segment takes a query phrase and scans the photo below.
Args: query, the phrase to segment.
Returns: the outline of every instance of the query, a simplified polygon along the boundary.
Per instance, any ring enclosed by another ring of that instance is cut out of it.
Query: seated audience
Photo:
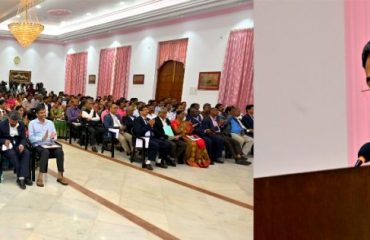
[[[243,117],[241,121],[246,129],[247,129],[247,135],[251,137],[254,137],[254,105],[247,105],[246,108],[246,113]]]
[[[203,106],[203,110],[199,115],[201,121],[206,117],[208,117],[210,113],[211,105],[212,104],[206,103]]]
[[[26,98],[26,100],[25,98],[22,102],[22,106],[26,109],[24,110],[29,111],[31,109],[36,107],[35,103],[34,102],[33,95],[29,94],[28,94]]]
[[[82,111],[81,118],[82,116],[81,120],[84,126],[87,127],[87,131],[89,132],[89,139],[91,147],[93,152],[97,152],[96,143],[97,145],[97,139],[102,137],[105,131],[100,120],[100,117],[97,112],[93,108],[93,100],[89,99],[85,101],[84,109]]]
[[[224,140],[225,146],[231,153],[237,164],[243,165],[247,165],[251,164],[251,163],[247,161],[247,158],[243,156],[243,153],[240,145],[238,141],[237,141],[231,137],[226,135],[221,132],[221,126],[223,126],[225,120],[219,119],[218,113],[218,109],[213,107],[210,111],[210,115],[204,119],[203,118],[202,124],[204,129],[209,130],[214,136],[218,136]]]
[[[19,105],[15,107],[15,109],[18,113],[19,114],[19,118],[18,120],[24,124],[27,129],[29,121],[28,118],[28,116],[23,106],[21,105]]]
[[[126,116],[123,117],[122,122],[125,127],[126,125],[126,132],[130,134],[132,134],[133,124],[134,121],[136,117],[133,115],[135,108],[133,106],[129,106],[127,109]]]
[[[116,104],[112,104],[110,108],[110,113],[105,116],[104,121],[104,126],[108,135],[113,134],[108,130],[111,128],[115,128],[119,129],[118,139],[120,143],[122,148],[123,148],[127,155],[131,155],[132,149],[133,149],[132,142],[132,135],[126,132],[125,133],[126,127],[126,126],[121,124],[119,118],[116,113],[118,107]]]
[[[58,172],[57,182],[61,183],[63,185],[68,185],[67,181],[63,178],[64,168],[64,153],[62,147],[47,148],[42,145],[54,145],[57,138],[56,130],[52,121],[46,119],[46,111],[43,103],[36,108],[36,112],[37,118],[29,122],[29,139],[32,144],[40,155],[40,168],[37,180],[36,185],[40,187],[44,187],[43,176],[47,171],[47,166],[48,160],[51,155],[56,157]]]
[[[141,117],[138,117],[134,120],[133,129],[135,135],[139,137],[145,137],[145,136],[150,138],[149,143],[149,148],[148,159],[143,167],[149,170],[153,170],[151,165],[151,161],[156,161],[156,166],[164,168],[167,168],[166,160],[167,160],[170,150],[170,145],[163,141],[155,137],[153,129],[155,123],[155,119],[147,120],[148,109],[146,106],[142,106],[138,109]],[[155,159],[159,153],[159,157],[157,160]]]
[[[210,160],[207,152],[206,145],[203,139],[193,133],[193,129],[198,124],[193,124],[190,122],[184,120],[186,114],[182,111],[178,111],[176,114],[176,119],[171,122],[171,125],[174,131],[175,135],[182,135],[181,139],[185,141],[187,145],[186,152],[186,162],[189,166],[205,168],[210,165]]]
[[[75,97],[73,97],[70,101],[70,107],[67,109],[66,114],[66,115],[68,122],[72,123],[76,123],[80,122],[81,116],[81,112],[80,108],[78,108],[79,103],[77,98]]]
[[[166,163],[169,165],[176,166],[175,161],[177,161],[177,163],[183,164],[184,162],[185,153],[186,147],[186,143],[181,139],[183,135],[179,134],[175,135],[172,130],[170,121],[166,118],[167,114],[167,110],[166,108],[162,108],[158,113],[158,115],[155,119],[154,130],[155,133],[158,138],[168,142],[171,146],[171,157],[174,158],[169,160],[172,160]]]
[[[64,112],[63,107],[62,107],[60,102],[59,101],[55,101],[53,105],[50,110],[50,118],[52,121],[57,120],[63,120],[64,118]]]
[[[238,117],[240,116],[240,111],[238,108],[234,107],[230,107],[230,110],[229,115],[225,123],[223,131],[227,134],[231,135],[232,138],[238,141],[243,150],[243,154],[246,155],[251,151],[253,144],[253,138],[250,137],[245,134],[249,132],[248,131],[243,125]]]
[[[0,122],[0,142],[2,149],[2,155],[13,163],[17,177],[16,181],[21,189],[26,189],[26,185],[32,186],[32,182],[29,175],[30,156],[30,152],[25,148],[26,144],[26,136],[25,125],[19,121],[19,115],[17,111],[12,111],[9,115],[8,119],[6,119]]]
[[[222,159],[221,161],[222,152],[224,148],[224,140],[220,137],[216,135],[213,135],[211,130],[209,129],[204,129],[201,123],[201,121],[199,115],[199,111],[194,108],[194,107],[189,109],[189,115],[185,118],[193,124],[194,132],[196,134],[200,137],[205,141],[208,154],[211,160],[211,164],[218,163],[224,163]]]

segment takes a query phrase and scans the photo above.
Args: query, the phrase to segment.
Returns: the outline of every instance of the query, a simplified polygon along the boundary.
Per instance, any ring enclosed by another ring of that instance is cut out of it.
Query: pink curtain
[[[65,93],[74,95],[81,94],[85,94],[86,83],[87,67],[87,56],[88,56],[86,52],[82,52],[82,53],[71,54],[67,55],[66,61],[65,72]]]
[[[114,71],[115,57],[115,53],[116,49],[102,49],[100,52],[99,72],[98,77],[97,96],[103,96],[110,95],[111,93],[111,86]]]
[[[180,40],[175,40],[163,42],[160,42],[159,45],[158,66],[156,67],[160,68],[163,63],[169,60],[172,60],[184,63],[185,66],[186,60],[186,56],[188,43],[188,39],[178,39]]]
[[[254,99],[253,90],[254,64],[254,56],[253,41],[254,29],[244,29],[242,30],[232,31],[230,34],[224,62],[224,67],[221,78],[219,96],[219,102],[225,105],[233,105],[238,107],[244,112],[246,104],[253,104],[253,97]]]
[[[369,88],[366,83],[366,75],[362,66],[361,57],[363,48],[368,41],[370,41],[370,15],[367,13],[370,8],[370,1],[346,1],[345,3],[346,44],[346,68],[347,90],[347,113],[348,135],[348,162],[350,166],[353,166],[354,162],[357,158],[357,153],[360,147],[365,143],[370,141],[370,91],[362,92],[361,91]]]
[[[130,62],[131,52],[131,48],[132,47],[128,46],[127,47],[123,47],[117,48],[115,60],[115,75],[114,80],[113,97],[114,99],[118,99],[122,97],[123,97],[127,98],[128,92],[128,84],[129,72]]]

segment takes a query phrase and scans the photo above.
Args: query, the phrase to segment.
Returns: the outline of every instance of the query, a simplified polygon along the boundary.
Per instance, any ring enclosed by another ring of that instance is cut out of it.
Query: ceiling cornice
[[[243,0],[198,0],[196,1],[192,1],[177,5],[168,7],[154,11],[137,15],[130,17],[95,26],[76,31],[74,31],[55,36],[42,34],[36,41],[38,42],[60,44],[65,44],[86,39],[90,39],[100,35],[113,35],[124,31],[128,31],[131,29],[139,28],[150,24],[154,24],[159,22],[168,21],[185,18],[190,15],[194,15],[209,12],[214,12],[221,9],[230,8],[234,8],[240,6],[240,9],[252,8],[254,3]],[[9,31],[4,31],[0,30],[0,38],[14,38]]]

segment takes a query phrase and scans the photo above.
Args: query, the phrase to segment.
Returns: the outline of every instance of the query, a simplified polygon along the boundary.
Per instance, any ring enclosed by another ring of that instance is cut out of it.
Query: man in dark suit
[[[199,112],[198,110],[194,108],[190,108],[188,113],[189,113],[186,119],[192,123],[194,129],[193,133],[198,135],[200,137],[205,141],[208,154],[211,160],[211,164],[218,163],[225,163],[220,159],[222,155],[222,152],[224,148],[224,141],[223,139],[219,137],[214,135],[212,131],[209,129],[204,129],[202,125],[201,121],[199,117]]]
[[[202,125],[204,129],[209,129],[212,133],[214,137],[218,137],[223,139],[226,148],[230,151],[236,162],[236,164],[245,165],[249,165],[252,164],[246,160],[248,159],[241,155],[243,155],[243,154],[242,150],[238,141],[237,141],[231,137],[221,133],[221,129],[220,125],[224,124],[224,120],[219,118],[219,112],[217,108],[212,108],[210,111],[210,115],[202,120]]]
[[[254,105],[247,105],[246,108],[246,113],[243,117],[241,121],[247,130],[247,132],[246,134],[251,137],[254,137]]]
[[[14,111],[9,114],[9,118],[0,122],[0,143],[2,150],[2,154],[12,162],[15,168],[17,176],[17,183],[21,189],[26,189],[26,185],[32,186],[32,182],[29,177],[29,171],[30,155],[29,151],[25,148],[26,140],[25,127],[23,123],[18,121],[19,117],[19,113],[16,111]]]
[[[138,109],[140,116],[135,119],[133,125],[133,131],[135,136],[142,137],[150,137],[149,144],[149,148],[148,159],[142,167],[152,171],[153,169],[151,165],[151,161],[156,161],[156,165],[163,168],[167,168],[166,160],[170,151],[170,145],[167,143],[155,137],[153,128],[155,123],[154,119],[149,120],[146,118],[148,114],[149,110],[146,106],[142,106]],[[156,160],[158,152],[159,154],[159,158],[160,159]]]
[[[122,119],[122,123],[125,127],[126,125],[126,132],[130,134],[132,133],[133,125],[134,121],[136,117],[133,115],[134,111],[135,110],[133,106],[129,106],[126,111],[126,117],[125,115]]]
[[[171,146],[171,157],[176,159],[178,163],[183,164],[185,160],[185,157],[186,143],[180,139],[181,135],[174,136],[169,119],[166,118],[167,114],[167,110],[166,108],[162,108],[158,113],[158,115],[155,119],[154,130],[154,132],[157,138],[161,139],[164,141],[168,142]],[[167,164],[169,165],[176,166],[175,160],[174,159],[170,159],[170,160]],[[172,134],[168,135],[166,134],[165,129],[166,127]]]

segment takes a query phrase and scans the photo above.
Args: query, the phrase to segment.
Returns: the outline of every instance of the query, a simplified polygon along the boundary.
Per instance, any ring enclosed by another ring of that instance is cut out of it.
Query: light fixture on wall
[[[24,49],[31,45],[34,40],[36,40],[41,33],[44,29],[44,25],[40,24],[36,15],[29,12],[31,7],[35,6],[35,0],[20,0],[20,3],[18,7],[17,16],[21,16],[16,21],[8,25],[8,28],[15,38]]]

